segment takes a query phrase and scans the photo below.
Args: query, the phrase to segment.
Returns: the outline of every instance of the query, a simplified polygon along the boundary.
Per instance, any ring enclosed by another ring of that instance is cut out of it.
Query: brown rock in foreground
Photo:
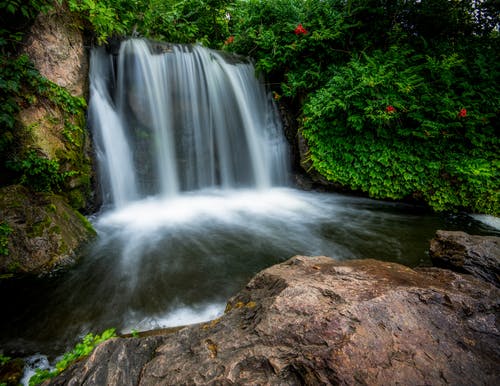
[[[450,231],[438,230],[435,238],[431,240],[429,254],[434,265],[440,267],[450,269],[454,271],[471,274],[481,279],[500,287],[500,237],[490,236],[480,236],[470,235],[464,232],[458,231]]]
[[[211,322],[190,326],[169,335],[134,338],[118,338],[103,343],[85,360],[73,365],[50,384],[93,385],[230,385],[324,385],[335,384],[402,385],[447,384],[462,385],[485,384],[500,384],[498,364],[500,359],[499,334],[497,318],[500,299],[500,289],[472,277],[434,268],[416,271],[397,264],[368,260],[338,262],[326,257],[306,257],[298,256],[261,272],[236,296],[229,301],[225,315]]]

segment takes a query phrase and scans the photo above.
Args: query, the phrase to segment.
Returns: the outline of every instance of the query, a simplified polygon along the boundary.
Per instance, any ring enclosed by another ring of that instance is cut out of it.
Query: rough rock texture
[[[32,27],[24,46],[24,51],[34,63],[36,68],[42,75],[60,86],[65,88],[75,96],[82,96],[86,93],[88,72],[88,58],[85,49],[81,25],[70,12],[63,7],[55,4],[54,9],[45,14],[40,14]]]
[[[73,261],[76,249],[85,241],[95,235],[91,226],[85,218],[73,210],[61,197],[51,194],[32,194],[24,187],[17,185],[13,185],[0,189],[0,219],[10,227],[11,231],[8,237],[8,255],[0,255],[0,274],[33,272],[31,273],[42,273],[47,272],[56,267]]]
[[[435,238],[431,240],[429,254],[434,265],[439,267],[446,268],[459,272],[471,274],[495,285],[500,288],[500,237],[490,236],[478,236],[470,235],[464,232],[456,231],[448,231],[438,230]]]
[[[451,384],[457,385],[500,384],[499,364],[500,358],[498,316],[500,297],[500,289],[473,277],[435,268],[416,271],[397,264],[368,260],[338,262],[330,258],[298,256],[263,271],[254,277],[244,290],[229,301],[225,314],[220,318],[204,324],[190,326],[172,334],[139,338],[116,338],[101,345],[85,360],[75,364],[49,383],[55,385],[230,385],[326,385],[335,384],[402,385]]]
[[[19,141],[22,145],[17,154],[23,154],[26,149],[37,149],[47,158],[57,161],[61,166],[62,171],[71,171],[76,172],[64,189],[65,195],[75,209],[87,209],[92,207],[92,194],[91,179],[93,175],[91,146],[90,139],[86,130],[84,101],[81,107],[74,107],[75,102],[66,97],[58,99],[34,94],[31,104],[24,106],[18,114],[18,120],[24,130],[19,130]],[[38,16],[28,34],[22,51],[29,56],[35,67],[43,76],[70,92],[73,97],[84,98],[88,88],[88,54],[85,49],[82,23],[64,7],[56,4],[53,10]]]

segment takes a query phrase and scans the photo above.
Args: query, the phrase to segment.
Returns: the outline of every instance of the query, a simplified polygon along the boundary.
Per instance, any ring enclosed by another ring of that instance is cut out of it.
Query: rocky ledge
[[[396,264],[370,260],[338,261],[331,258],[296,256],[285,262],[269,268],[256,275],[242,291],[228,302],[225,314],[220,318],[204,324],[189,326],[173,333],[135,338],[118,338],[110,340],[97,347],[88,358],[75,364],[49,383],[55,385],[69,384],[98,385],[231,385],[299,385],[362,384],[377,385],[400,384],[410,385],[439,384],[469,385],[476,384],[500,384],[499,368],[500,356],[498,320],[500,289],[473,276],[436,268],[412,269]]]

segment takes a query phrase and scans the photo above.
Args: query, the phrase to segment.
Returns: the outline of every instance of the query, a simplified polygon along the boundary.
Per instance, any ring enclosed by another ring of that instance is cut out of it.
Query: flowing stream
[[[82,258],[75,267],[50,277],[1,281],[2,314],[9,317],[0,318],[0,348],[23,355],[39,352],[51,355],[61,354],[88,332],[98,333],[112,327],[122,332],[180,325],[212,319],[222,314],[227,301],[257,272],[296,254],[325,255],[338,259],[375,258],[414,266],[429,263],[427,253],[429,242],[437,229],[458,229],[480,234],[499,233],[468,216],[442,216],[429,213],[416,206],[375,201],[357,197],[300,191],[291,187],[288,149],[277,112],[270,95],[258,77],[251,62],[198,46],[165,45],[138,39],[123,41],[117,55],[108,54],[103,47],[92,49],[89,115],[98,160],[103,208],[92,220],[98,232],[97,239],[81,251]]]

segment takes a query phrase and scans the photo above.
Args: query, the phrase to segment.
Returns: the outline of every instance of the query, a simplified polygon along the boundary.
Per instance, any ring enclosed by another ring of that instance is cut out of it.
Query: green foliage
[[[91,333],[85,336],[82,341],[75,346],[72,351],[65,353],[60,361],[56,365],[54,370],[37,370],[35,375],[30,378],[29,383],[30,386],[34,386],[39,384],[46,380],[56,376],[67,368],[73,363],[89,355],[93,351],[96,346],[105,341],[116,336],[115,329],[109,329],[104,331],[101,335],[94,335]]]
[[[14,131],[16,122],[15,116],[19,110],[19,104],[26,103],[29,98],[23,98],[22,86],[25,80],[31,80],[39,74],[34,69],[30,63],[27,55],[21,55],[15,59],[4,56],[0,56],[0,126],[2,130],[0,133],[0,152],[4,152],[9,145],[14,141],[15,135]]]
[[[245,55],[251,55],[256,61],[256,68],[270,77],[272,82],[282,82],[281,90],[275,90],[280,94],[294,96],[305,93],[320,86],[328,76],[330,63],[348,60],[349,52],[345,44],[344,18],[342,8],[338,0],[326,0],[322,2],[307,0],[278,0],[272,1],[250,0],[238,2],[234,9],[230,31],[234,39],[232,43],[225,45],[227,49]],[[299,24],[303,25],[307,32],[303,34],[295,34],[295,29]]]
[[[4,365],[10,361],[12,359],[9,357],[5,356],[2,354],[0,354],[0,365]]]
[[[214,46],[220,43],[222,39],[227,33],[228,21],[225,14],[230,7],[230,0],[137,0],[133,1],[127,0],[67,0],[70,10],[84,16],[90,23],[99,43],[105,43],[111,36],[138,34],[150,38],[178,43],[188,43],[201,42],[205,44]]]
[[[52,160],[40,155],[34,150],[29,150],[22,159],[15,161],[8,162],[8,167],[20,174],[20,183],[39,192],[56,192],[61,190],[62,185],[67,177],[74,175],[74,172],[61,172],[59,163],[55,160]]]
[[[17,0],[0,0],[0,49],[3,53],[7,50],[11,50],[19,44],[23,38],[24,32],[31,23],[40,12],[45,12],[52,8],[52,0],[33,0],[29,1]]]
[[[9,236],[12,232],[12,228],[6,223],[2,221],[1,223],[0,221],[0,255],[6,256],[9,254],[8,243],[8,238]],[[4,357],[0,355],[0,364],[5,364],[2,362]]]
[[[459,208],[494,214],[499,212],[499,161],[498,156],[499,140],[494,127],[500,115],[495,101],[500,100],[500,93],[494,85],[500,80],[500,74],[490,52],[476,50],[472,64],[463,53],[457,52],[437,58],[419,54],[409,47],[398,46],[354,59],[344,66],[339,67],[326,86],[314,93],[304,106],[303,136],[308,140],[312,164],[325,178],[357,190],[361,190],[376,198],[402,199],[411,196],[425,200],[436,210],[447,210]],[[489,61],[489,70],[479,79],[474,79],[473,74],[480,72],[479,63],[484,66]]]
[[[84,133],[81,127],[83,123],[83,114],[86,103],[83,97],[74,97],[65,89],[41,76],[26,55],[21,55],[15,59],[7,57],[0,58],[0,124],[2,128],[0,135],[0,166],[4,175],[13,171],[20,173],[21,182],[37,191],[60,190],[66,177],[71,176],[70,172],[60,173],[58,161],[48,160],[42,157],[38,157],[34,151],[29,152],[24,159],[19,159],[15,146],[21,141],[20,137],[27,134],[23,132],[17,123],[16,117],[21,107],[25,107],[42,100],[58,108],[62,115],[64,129],[62,133],[70,145],[80,146]],[[82,118],[80,123],[74,121]]]

